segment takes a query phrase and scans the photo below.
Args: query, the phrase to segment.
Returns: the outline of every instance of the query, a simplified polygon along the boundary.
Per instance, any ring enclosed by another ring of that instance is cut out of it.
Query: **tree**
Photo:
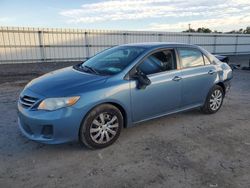
[[[199,28],[196,30],[191,28],[187,30],[181,32],[186,32],[201,33],[224,33],[222,32],[220,32],[216,30],[212,31],[211,29],[203,27],[200,28]],[[247,29],[240,28],[242,29],[237,30],[233,30],[228,32],[223,32],[225,33],[232,34],[250,34],[250,26],[249,26],[247,27],[245,28]]]
[[[190,29],[183,31],[181,32],[196,32],[194,29],[190,28]]]
[[[196,30],[191,28],[187,30],[183,31],[184,32],[190,32],[197,33],[195,32],[202,33],[210,33],[213,31],[208,28],[201,27],[203,28],[199,28]]]
[[[213,33],[222,33],[222,32],[215,30],[214,29]]]
[[[213,31],[208,28],[201,27],[203,28],[198,28],[197,31],[199,33],[211,33]]]
[[[250,26],[248,26],[244,31],[243,33],[246,34],[250,34]]]

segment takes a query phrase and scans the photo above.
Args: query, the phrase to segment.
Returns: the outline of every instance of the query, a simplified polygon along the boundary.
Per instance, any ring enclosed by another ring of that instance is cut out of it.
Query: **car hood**
[[[88,88],[87,86],[99,84],[104,82],[107,78],[107,77],[78,71],[76,70],[72,67],[68,67],[66,68],[60,69],[46,74],[33,80],[29,83],[27,84],[26,89],[28,89],[40,95],[42,95],[46,97],[50,97],[67,96],[75,94],[79,94],[83,92]]]

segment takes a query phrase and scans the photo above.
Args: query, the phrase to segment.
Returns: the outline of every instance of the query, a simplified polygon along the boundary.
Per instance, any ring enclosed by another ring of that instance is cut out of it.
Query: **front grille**
[[[19,100],[22,106],[26,108],[30,108],[31,107],[36,103],[38,99],[37,98],[25,95],[19,98],[21,99]]]

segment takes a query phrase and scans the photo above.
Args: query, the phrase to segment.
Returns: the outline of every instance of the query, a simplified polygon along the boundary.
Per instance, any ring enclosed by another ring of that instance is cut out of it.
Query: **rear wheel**
[[[123,126],[123,117],[120,111],[115,106],[108,104],[104,104],[94,108],[94,109],[89,112],[81,126],[79,134],[80,143],[81,142],[90,148],[103,148],[108,146],[115,142],[119,136],[121,131],[121,129]]]
[[[224,96],[224,92],[222,88],[222,87],[218,86],[220,85],[215,85],[209,93],[207,97],[206,101],[203,107],[202,106],[202,111],[205,113],[210,114],[215,113],[221,108],[223,101]]]

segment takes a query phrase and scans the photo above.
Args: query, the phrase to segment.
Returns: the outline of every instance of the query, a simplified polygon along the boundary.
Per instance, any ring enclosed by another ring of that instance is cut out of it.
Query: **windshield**
[[[82,62],[81,67],[90,72],[97,74],[104,75],[113,75],[118,73],[122,71],[123,70],[138,57],[145,51],[145,48],[140,47],[128,46],[117,46],[119,47],[114,47],[104,51],[89,59],[83,63]]]

